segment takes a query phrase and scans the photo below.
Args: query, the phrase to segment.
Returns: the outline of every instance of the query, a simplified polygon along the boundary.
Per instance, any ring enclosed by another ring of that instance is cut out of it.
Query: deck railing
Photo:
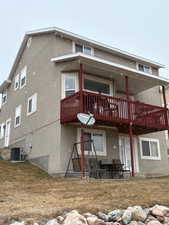
[[[160,128],[164,129],[164,128],[168,129],[169,113],[165,108],[157,106],[142,103],[138,101],[134,101],[108,96],[93,93],[84,91],[78,92],[73,95],[61,100],[61,123],[73,122],[77,117],[77,113],[81,112],[86,113],[90,112],[94,114],[96,120],[103,121],[111,121],[123,123],[132,123],[136,125],[144,126],[149,127]]]

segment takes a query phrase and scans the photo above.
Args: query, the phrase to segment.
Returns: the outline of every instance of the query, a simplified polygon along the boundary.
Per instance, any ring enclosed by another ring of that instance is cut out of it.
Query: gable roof
[[[99,42],[82,36],[56,27],[49,27],[51,28],[47,28],[35,30],[27,32],[26,33],[24,37],[18,52],[16,56],[15,60],[9,75],[8,79],[3,82],[0,86],[0,92],[2,92],[4,88],[6,88],[9,84],[10,86],[10,82],[15,72],[16,68],[21,56],[28,39],[30,36],[39,35],[50,33],[55,33],[56,35],[60,35],[61,37],[65,37],[75,41],[81,41],[92,46],[108,52],[114,54],[130,59],[144,63],[154,66],[158,68],[162,68],[166,67],[164,65],[151,60],[147,59],[143,57],[132,54],[126,51],[121,50]]]

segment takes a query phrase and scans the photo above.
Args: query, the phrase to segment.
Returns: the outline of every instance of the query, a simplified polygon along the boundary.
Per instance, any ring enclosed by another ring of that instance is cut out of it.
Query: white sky
[[[161,71],[161,75],[169,78],[169,50],[169,31],[168,27],[169,17],[169,0],[87,0],[83,1],[77,0],[22,0],[0,0],[0,25],[1,29],[0,42],[0,83],[8,77],[11,68],[25,32],[34,29],[56,26],[110,45],[130,52],[159,62],[166,65],[167,69]]]

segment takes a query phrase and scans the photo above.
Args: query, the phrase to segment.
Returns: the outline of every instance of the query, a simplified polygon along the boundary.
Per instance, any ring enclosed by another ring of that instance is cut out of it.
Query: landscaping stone
[[[110,218],[112,217],[101,212],[98,212],[98,217],[102,220],[106,222],[110,222]]]
[[[66,215],[66,217],[63,223],[65,225],[88,225],[87,222],[86,218],[78,213],[76,210],[74,210],[72,211]]]
[[[159,205],[155,205],[155,206],[151,208],[151,211],[152,215],[157,216],[162,216],[160,217],[166,216],[169,212],[169,208],[164,206]]]
[[[62,223],[64,221],[64,217],[63,216],[59,216],[56,218],[59,223]]]
[[[157,220],[151,220],[151,221],[146,224],[149,225],[162,225],[162,223],[161,223]]]
[[[59,225],[59,224],[56,219],[52,219],[48,221],[46,225]]]
[[[132,221],[128,224],[131,225],[138,225],[138,222],[136,221]]]
[[[122,210],[114,210],[108,213],[108,214],[111,219],[111,220],[115,222],[116,221],[120,221],[121,219],[122,214],[123,216],[124,211]]]
[[[0,225],[35,225],[169,225],[169,210],[166,206],[156,205],[154,207],[150,208],[142,208],[141,206],[137,206],[129,207],[125,210],[118,209],[116,210],[111,211],[108,213],[98,212],[97,216],[89,212],[82,214],[80,214],[77,210],[73,210],[69,212],[65,212],[61,215],[60,215],[55,218],[49,220],[45,219],[41,221],[36,222],[32,221],[31,222],[26,220],[21,222],[15,221],[11,221],[11,223],[7,223],[7,218],[5,218],[6,221],[2,220],[2,222],[0,219]]]
[[[132,220],[132,209],[133,211],[132,207],[128,207],[124,212],[122,216],[122,221],[124,225],[125,225],[129,224]]]
[[[25,225],[25,222],[24,221],[20,222],[16,221],[10,224],[11,225]]]
[[[146,212],[143,210],[141,206],[135,206],[134,208],[133,206],[132,212],[132,216],[133,220],[138,221],[144,222],[146,220],[147,216]]]

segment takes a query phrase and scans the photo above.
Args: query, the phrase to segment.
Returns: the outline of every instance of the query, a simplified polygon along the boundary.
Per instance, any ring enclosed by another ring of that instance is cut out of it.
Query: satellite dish
[[[82,124],[90,126],[90,125],[94,125],[95,121],[95,117],[94,119],[93,114],[89,113],[89,114],[82,113],[78,113],[77,116],[78,119]]]

